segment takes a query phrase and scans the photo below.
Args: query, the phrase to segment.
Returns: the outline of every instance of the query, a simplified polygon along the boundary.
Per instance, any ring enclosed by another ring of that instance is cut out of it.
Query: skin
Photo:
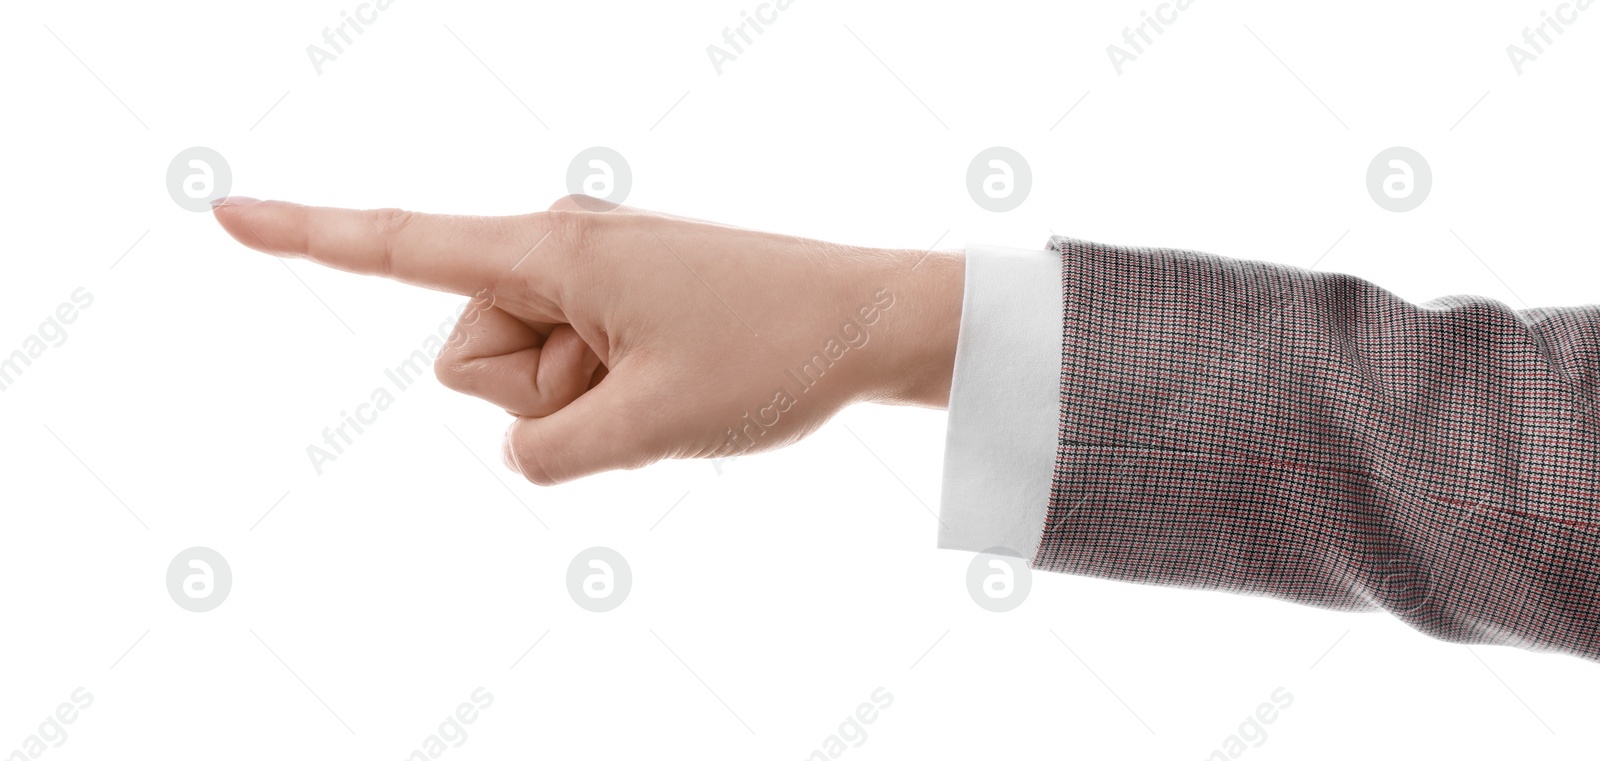
[[[852,402],[873,402],[943,408],[948,402],[962,301],[964,263],[960,253],[857,247],[737,228],[568,196],[544,212],[504,217],[430,215],[394,209],[346,210],[234,197],[218,201],[213,214],[229,235],[257,251],[473,297],[434,368],[443,385],[493,403],[515,416],[504,439],[506,465],[537,485],[554,485],[608,470],[637,468],[666,458],[721,457],[775,449],[802,439]],[[807,388],[792,373],[829,346],[836,360]],[[774,403],[780,389],[790,401]]]

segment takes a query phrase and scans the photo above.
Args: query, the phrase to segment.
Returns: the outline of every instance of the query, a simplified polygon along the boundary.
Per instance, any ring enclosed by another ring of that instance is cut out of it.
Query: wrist
[[[878,281],[884,284],[873,291],[874,303],[882,306],[881,329],[875,332],[882,344],[880,352],[874,353],[863,395],[863,401],[946,409],[950,394],[961,315],[966,263],[962,252],[898,250],[878,259],[883,264]]]

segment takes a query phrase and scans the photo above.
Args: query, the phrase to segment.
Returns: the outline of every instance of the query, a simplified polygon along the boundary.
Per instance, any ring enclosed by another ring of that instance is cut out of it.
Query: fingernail
[[[243,206],[258,203],[259,199],[241,196],[230,196],[222,198],[216,199],[211,202],[212,209],[220,208],[226,206]]]
[[[505,466],[520,476],[526,477],[516,459],[512,450],[510,442],[514,425],[507,428],[503,441],[502,450],[502,459]]]

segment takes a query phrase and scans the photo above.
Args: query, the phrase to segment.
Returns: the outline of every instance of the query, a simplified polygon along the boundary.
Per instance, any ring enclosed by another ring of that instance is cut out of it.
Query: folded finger
[[[580,339],[572,326],[560,325],[541,330],[523,323],[501,309],[489,308],[468,325],[466,314],[435,363],[436,374],[444,386],[480,398],[521,417],[544,417],[562,408],[586,391],[600,364],[599,357]]]

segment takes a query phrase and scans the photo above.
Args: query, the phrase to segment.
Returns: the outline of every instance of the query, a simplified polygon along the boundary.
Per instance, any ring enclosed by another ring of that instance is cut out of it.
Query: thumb
[[[612,372],[600,383],[551,415],[539,418],[518,416],[506,433],[504,456],[507,464],[536,485],[551,486],[605,471],[638,468],[663,459],[668,453],[667,444],[659,434],[659,420],[651,415],[633,415],[628,411],[645,409],[641,394],[627,381],[628,375]]]

